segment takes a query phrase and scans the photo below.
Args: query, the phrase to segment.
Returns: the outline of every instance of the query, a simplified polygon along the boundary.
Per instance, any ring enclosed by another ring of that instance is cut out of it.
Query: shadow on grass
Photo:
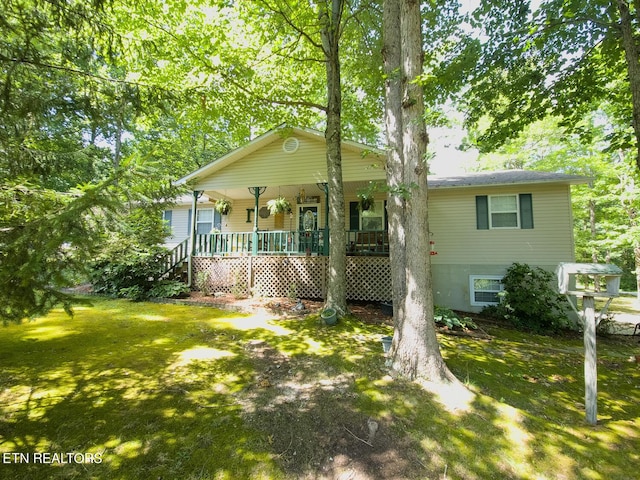
[[[390,332],[385,327],[365,325],[350,319],[328,329],[316,318],[274,321],[258,317],[230,317],[214,309],[96,300],[96,307],[80,309],[73,320],[57,313],[33,323],[9,327],[0,333],[0,453],[75,452],[101,454],[101,463],[0,463],[0,478],[25,479],[74,478],[166,479],[319,478],[387,479],[430,478],[632,478],[636,470],[628,464],[637,454],[631,443],[638,440],[638,376],[624,365],[617,370],[603,366],[601,382],[618,382],[626,376],[630,390],[623,401],[617,393],[602,393],[608,415],[597,428],[585,427],[578,404],[581,400],[580,357],[572,344],[545,345],[522,338],[490,341],[442,337],[442,349],[456,375],[480,392],[470,412],[450,413],[415,384],[387,377],[379,337]]]

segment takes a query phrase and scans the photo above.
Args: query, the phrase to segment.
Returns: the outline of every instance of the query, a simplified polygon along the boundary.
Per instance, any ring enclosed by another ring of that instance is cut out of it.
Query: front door
[[[297,204],[297,222],[300,239],[300,252],[305,252],[308,256],[313,252],[317,252],[318,246],[318,224],[319,204]]]
[[[301,231],[313,231],[317,230],[318,222],[319,204],[298,204],[297,220],[298,230]]]

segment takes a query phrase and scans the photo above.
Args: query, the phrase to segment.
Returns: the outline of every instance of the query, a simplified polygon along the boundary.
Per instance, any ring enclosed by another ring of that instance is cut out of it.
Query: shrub
[[[195,285],[196,289],[200,291],[205,297],[211,295],[211,290],[209,282],[210,278],[210,272],[202,270],[198,271],[195,277]]]
[[[174,298],[183,296],[189,293],[190,289],[187,285],[179,281],[173,280],[162,280],[162,281],[155,283],[148,292],[148,297],[159,298]]]
[[[553,274],[539,267],[531,267],[526,264],[514,263],[508,270],[502,281],[505,290],[501,293],[501,301],[499,305],[487,308],[484,312],[496,317],[507,319],[518,329],[540,332],[553,332],[567,325],[566,304],[564,297],[557,293],[553,286],[555,278]]]
[[[163,273],[164,264],[163,260],[167,250],[161,247],[152,247],[142,251],[122,252],[113,251],[103,254],[90,268],[90,280],[96,293],[104,294],[109,296],[130,298],[137,301],[142,300],[150,296],[150,291]]]
[[[453,330],[458,329],[478,329],[477,325],[473,322],[471,318],[467,317],[462,318],[450,309],[443,307],[435,306],[434,311],[434,319],[436,323],[443,325]]]

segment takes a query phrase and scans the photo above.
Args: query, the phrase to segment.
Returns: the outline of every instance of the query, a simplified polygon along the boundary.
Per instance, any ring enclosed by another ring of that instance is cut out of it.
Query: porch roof
[[[195,179],[209,176],[214,173],[264,147],[279,139],[283,139],[295,135],[314,139],[324,141],[324,134],[319,131],[307,128],[279,126],[257,137],[246,144],[231,151],[221,157],[193,172],[173,182],[177,185],[183,185]],[[342,148],[348,151],[356,151],[360,153],[369,152],[375,153],[379,155],[384,155],[383,151],[365,144],[342,139]]]

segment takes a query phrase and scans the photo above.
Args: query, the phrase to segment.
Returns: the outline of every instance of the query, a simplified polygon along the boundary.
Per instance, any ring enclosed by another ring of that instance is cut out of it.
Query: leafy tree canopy
[[[640,13],[635,4],[624,0],[544,0],[533,13],[529,1],[515,2],[487,0],[470,17],[471,25],[481,33],[477,38],[478,65],[469,75],[469,89],[462,100],[470,125],[486,124],[478,136],[477,145],[484,151],[492,149],[517,135],[526,126],[551,114],[561,119],[561,126],[587,137],[592,133],[581,122],[605,99],[611,104],[616,128],[608,133],[607,140],[611,149],[639,148],[640,123],[634,120],[640,112],[640,72],[638,60],[638,36],[634,32],[630,40],[625,37],[627,30],[637,32],[640,27]]]

